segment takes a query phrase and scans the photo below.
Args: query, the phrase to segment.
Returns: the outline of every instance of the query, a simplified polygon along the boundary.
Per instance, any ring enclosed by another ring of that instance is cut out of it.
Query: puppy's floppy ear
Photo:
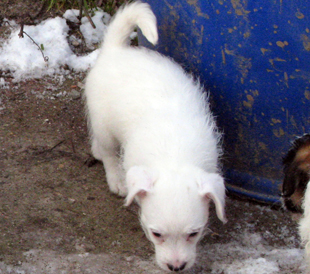
[[[200,189],[199,193],[203,196],[213,200],[215,204],[216,208],[216,212],[219,219],[224,223],[228,222],[227,221],[225,214],[225,188],[224,181],[223,177],[215,173],[206,173],[204,172],[202,176],[200,178]]]
[[[142,166],[134,166],[129,169],[126,175],[126,182],[128,190],[128,194],[125,201],[125,206],[129,206],[137,195],[140,199],[148,193],[152,191],[154,183],[157,179],[157,172],[149,168]]]

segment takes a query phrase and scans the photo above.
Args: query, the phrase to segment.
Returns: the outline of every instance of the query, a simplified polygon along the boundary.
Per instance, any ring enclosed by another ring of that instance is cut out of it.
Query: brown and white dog
[[[282,189],[282,194],[284,203],[287,209],[296,213],[302,213],[302,217],[299,223],[299,232],[303,244],[306,250],[306,256],[308,267],[308,272],[310,269],[310,188],[308,183],[310,180],[310,134],[306,134],[303,136],[298,138],[293,142],[292,146],[283,160],[284,170],[284,179]]]

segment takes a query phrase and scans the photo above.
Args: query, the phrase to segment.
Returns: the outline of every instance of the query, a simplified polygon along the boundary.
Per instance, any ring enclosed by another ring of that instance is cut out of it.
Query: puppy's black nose
[[[169,270],[177,272],[180,271],[184,270],[186,266],[186,262],[184,263],[179,267],[174,267],[173,265],[169,264],[167,264],[168,268],[169,268]]]
[[[181,271],[185,269],[187,263],[186,262],[184,263],[180,266],[180,269]]]

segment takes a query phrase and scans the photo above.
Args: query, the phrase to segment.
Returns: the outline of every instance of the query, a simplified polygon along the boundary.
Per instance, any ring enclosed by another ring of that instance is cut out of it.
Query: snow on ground
[[[288,273],[287,269],[291,268],[291,273],[301,273],[304,271],[303,252],[301,249],[293,248],[276,248],[263,244],[263,240],[260,234],[244,232],[239,234],[244,237],[239,241],[235,241],[225,244],[218,244],[211,246],[210,244],[209,248],[202,252],[202,257],[208,256],[212,258],[216,254],[211,267],[212,269],[211,273],[216,274],[265,274]],[[287,271],[283,271],[284,268]]]
[[[200,252],[196,263],[197,267],[185,272],[194,274],[199,273],[226,274],[294,274],[303,273],[304,269],[303,260],[303,252],[299,249],[274,248],[262,244],[262,237],[256,233],[251,233],[243,232],[243,238],[238,241],[232,241],[226,244],[212,244],[204,246]],[[26,261],[19,265],[15,266],[10,265],[0,262],[0,273],[6,273],[13,274],[17,273],[22,274],[34,273],[39,274],[80,273],[123,273],[125,268],[127,273],[163,273],[156,264],[154,258],[149,260],[144,260],[136,256],[123,256],[115,254],[91,254],[86,252],[82,252],[78,254],[58,254],[57,252],[48,250],[31,250],[24,253]]]
[[[24,26],[24,30],[43,50],[44,56],[48,57],[47,63],[43,57],[41,52],[31,39],[25,34],[23,39],[19,37],[20,27],[13,21],[8,22],[13,29],[9,38],[5,41],[0,41],[0,70],[11,72],[15,81],[19,81],[23,79],[32,78],[39,78],[45,75],[63,74],[68,72],[62,68],[67,65],[71,69],[78,72],[85,71],[91,67],[96,59],[98,54],[98,49],[84,56],[77,56],[71,49],[68,40],[68,34],[69,28],[65,19],[76,22],[77,10],[68,10],[63,17],[59,17],[48,19],[35,26]],[[80,30],[84,37],[87,46],[91,49],[95,49],[94,45],[101,42],[107,24],[110,19],[110,15],[100,10],[96,10],[92,19],[96,27],[95,30],[86,17],[82,18],[81,23]],[[4,86],[4,79],[0,77],[0,85]],[[79,39],[71,35],[70,39]]]

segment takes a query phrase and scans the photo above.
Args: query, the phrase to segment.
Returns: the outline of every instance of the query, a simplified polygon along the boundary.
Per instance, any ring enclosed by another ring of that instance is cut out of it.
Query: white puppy
[[[146,235],[155,245],[157,263],[165,270],[178,271],[190,268],[195,262],[197,241],[203,236],[208,219],[210,199],[214,201],[218,218],[225,222],[224,206],[225,190],[223,179],[219,174],[218,161],[220,150],[219,143],[220,135],[217,130],[207,102],[207,97],[198,83],[172,60],[148,49],[130,47],[128,37],[137,25],[145,36],[151,43],[156,44],[158,37],[155,17],[148,5],[140,2],[136,2],[125,6],[118,11],[107,30],[98,60],[87,77],[85,94],[89,121],[93,157],[103,161],[110,190],[115,193],[125,197],[127,206],[135,199],[141,207],[141,222]]]

